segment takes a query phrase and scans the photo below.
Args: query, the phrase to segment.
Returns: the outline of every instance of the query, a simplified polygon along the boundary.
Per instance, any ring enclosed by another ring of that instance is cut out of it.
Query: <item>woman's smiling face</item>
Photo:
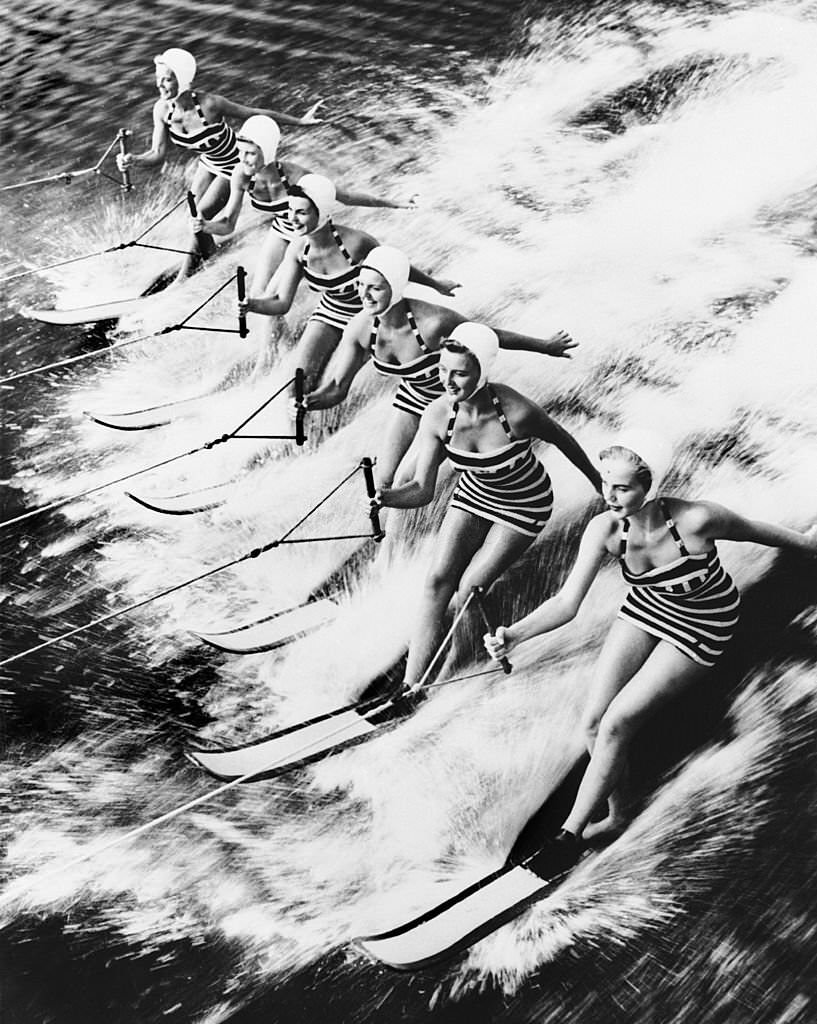
[[[317,209],[310,199],[301,196],[291,195],[288,201],[290,218],[297,233],[303,235],[309,234],[317,228],[319,216]]]
[[[169,100],[175,98],[178,93],[178,82],[176,76],[170,68],[165,65],[157,64],[156,69],[156,85],[162,99]]]
[[[442,347],[441,352],[439,370],[440,381],[447,394],[457,402],[465,401],[472,396],[478,387],[481,372],[479,364],[475,357],[469,352],[454,352]]]
[[[387,309],[391,300],[391,289],[383,275],[374,269],[363,267],[360,271],[357,283],[358,294],[365,311],[371,315],[378,315]]]

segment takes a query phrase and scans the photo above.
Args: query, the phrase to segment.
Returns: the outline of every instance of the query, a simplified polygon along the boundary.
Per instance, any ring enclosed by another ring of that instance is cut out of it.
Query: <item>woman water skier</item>
[[[531,449],[535,437],[555,445],[588,479],[596,490],[600,489],[600,476],[577,441],[532,401],[506,385],[487,383],[500,346],[496,333],[484,325],[466,322],[457,326],[440,352],[439,373],[446,393],[432,401],[420,418],[417,456],[413,479],[398,486],[380,488],[371,507],[413,508],[428,504],[434,495],[438,470],[446,456],[461,476],[440,527],[430,570],[424,585],[420,611],[411,635],[404,684],[409,691],[417,687],[439,646],[446,609],[456,592],[466,596],[475,585],[487,588],[531,545],[551,516],[552,492],[549,476]]]
[[[164,161],[169,141],[200,156],[191,188],[198,208],[206,218],[212,216],[220,210],[228,199],[231,174],[239,159],[235,132],[224,117],[246,118],[254,114],[265,114],[287,124],[309,126],[321,123],[315,113],[321,102],[314,104],[301,119],[269,109],[251,107],[236,103],[219,94],[191,91],[196,71],[196,60],[188,50],[171,48],[154,58],[159,96],[153,107],[153,130],[150,148],[142,153],[119,155],[116,162],[121,171],[133,165],[154,166]],[[212,254],[216,245],[209,236],[201,236],[194,241],[190,254],[179,271],[179,280],[191,272],[200,260]]]
[[[589,522],[582,538],[575,565],[561,590],[524,618],[484,638],[491,657],[502,658],[523,641],[566,624],[574,618],[604,560],[610,555],[618,558],[623,577],[631,587],[599,655],[582,728],[591,757],[574,804],[559,832],[537,856],[537,870],[559,875],[579,860],[583,838],[618,834],[626,824],[625,806],[617,787],[625,770],[628,747],[635,733],[657,709],[708,675],[730,641],[739,617],[739,592],[719,561],[716,540],[745,541],[817,554],[817,535],[749,519],[714,503],[658,496],[658,488],[669,461],[669,450],[650,434],[624,435],[600,453],[604,498],[609,508]],[[593,814],[607,803],[605,820],[589,826]]]
[[[331,376],[318,389],[304,396],[303,408],[315,411],[333,406],[344,400],[356,375],[371,356],[376,371],[400,381],[393,404],[395,411],[376,459],[377,477],[381,487],[391,487],[400,464],[417,434],[421,415],[431,402],[445,392],[438,370],[442,344],[466,318],[454,310],[423,300],[403,296],[409,279],[409,259],[402,251],[389,246],[378,246],[369,253],[360,271],[357,288],[364,308],[348,323],[330,369]],[[501,348],[568,358],[576,343],[562,330],[550,338],[542,339],[494,328]],[[413,458],[402,463],[397,484],[411,479],[414,471]]]
[[[222,236],[230,235],[235,229],[246,194],[254,208],[272,215],[269,230],[254,268],[250,289],[251,294],[259,295],[263,292],[282,260],[289,242],[298,237],[289,216],[288,199],[289,188],[311,171],[296,162],[277,159],[281,131],[274,119],[263,115],[253,115],[240,127],[237,137],[239,160],[231,175],[229,197],[218,219],[206,219],[201,212],[192,222],[193,231]],[[402,202],[336,186],[336,201],[344,205],[366,207],[409,208],[414,205],[412,198]]]
[[[262,296],[251,295],[239,304],[239,314],[256,313],[272,316],[284,314],[290,309],[299,284],[303,279],[322,296],[308,321],[295,350],[294,363],[305,371],[305,388],[311,389],[318,380],[327,360],[336,347],[347,324],[363,308],[355,287],[361,263],[378,242],[368,233],[332,222],[330,215],[336,197],[334,184],[322,175],[306,174],[289,191],[289,215],[296,237],[288,246],[282,264]],[[411,266],[410,278],[448,295],[457,286],[455,282],[435,279]],[[268,348],[266,338],[262,338],[255,373],[263,368]]]

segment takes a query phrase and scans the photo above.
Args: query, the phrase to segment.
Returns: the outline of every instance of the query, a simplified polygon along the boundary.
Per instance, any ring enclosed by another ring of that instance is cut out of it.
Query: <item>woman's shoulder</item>
[[[442,438],[447,424],[451,414],[451,406],[450,401],[446,395],[442,395],[433,400],[425,409],[421,416],[421,425],[425,425],[425,429],[430,430]]]
[[[305,248],[309,241],[307,237],[298,236],[294,238],[288,243],[284,258],[299,261],[303,256]]]
[[[584,532],[584,539],[591,544],[599,548],[604,548],[611,553],[617,553],[618,544],[621,534],[621,521],[609,510],[604,510],[590,520]]]
[[[501,406],[506,417],[511,425],[525,426],[531,419],[541,409],[532,400],[509,385],[491,381],[490,386]]]
[[[407,296],[406,300],[418,324],[418,328],[425,341],[438,347],[451,333],[457,325],[465,321],[464,316],[453,309],[439,305],[425,299],[415,298]]]
[[[253,180],[253,176],[247,173],[242,164],[238,163],[233,169],[230,176],[231,186],[239,189],[243,191],[248,189]],[[255,175],[255,181],[258,182],[260,175]]]
[[[274,162],[283,172],[290,186],[291,185],[297,185],[302,177],[311,172],[302,165],[290,160],[276,160]],[[266,165],[268,167],[273,165]]]
[[[196,101],[206,115],[219,116],[223,113],[224,101],[224,97],[218,94],[197,89],[190,90],[190,97]]]
[[[167,100],[162,97],[160,97],[154,102],[152,110],[154,120],[165,122],[171,110],[171,101]]]
[[[334,224],[335,230],[352,256],[359,260],[364,258],[378,243],[376,239],[365,231],[342,224]]]
[[[728,515],[727,510],[713,502],[698,500],[688,500],[672,496],[663,496],[662,501],[670,516],[675,523],[682,537],[696,535],[708,538],[717,532],[718,525],[722,522],[724,515]]]

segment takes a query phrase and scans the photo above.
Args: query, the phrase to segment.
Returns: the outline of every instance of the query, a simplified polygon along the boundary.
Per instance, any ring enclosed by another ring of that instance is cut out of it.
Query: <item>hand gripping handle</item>
[[[494,634],[496,627],[491,621],[485,607],[484,598],[485,593],[484,588],[480,586],[475,586],[472,591],[478,608],[486,628],[490,634]],[[505,674],[509,674],[512,670],[512,666],[506,657],[502,657],[499,662]]]
[[[246,272],[243,266],[238,266],[236,273],[237,294],[238,302],[244,302],[246,295]],[[245,339],[249,332],[247,325],[247,318],[245,313],[240,313],[238,317],[238,330],[240,338]]]
[[[296,445],[301,446],[305,443],[305,436],[304,423],[306,411],[303,406],[304,396],[304,370],[298,367],[295,372],[294,391],[294,395],[296,404],[295,425],[295,435]]]
[[[364,457],[361,463],[363,470],[367,494],[370,499],[374,499],[376,494],[376,489],[374,480],[372,460],[368,457]],[[369,514],[371,521],[373,534],[373,538],[376,542],[380,542],[385,535],[379,520],[379,513],[377,508],[372,508]]]
[[[128,140],[131,134],[129,130],[123,128],[118,131],[119,152],[121,156],[126,156],[129,151]],[[123,190],[127,192],[132,189],[132,185],[129,168],[125,167],[120,172],[122,180],[121,186]]]

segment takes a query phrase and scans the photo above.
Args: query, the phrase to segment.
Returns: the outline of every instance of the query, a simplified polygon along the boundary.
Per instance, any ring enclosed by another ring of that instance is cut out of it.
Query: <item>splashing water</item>
[[[641,815],[619,843],[583,864],[564,886],[428,983],[386,978],[343,947],[352,936],[388,926],[438,901],[501,864],[519,830],[577,754],[577,724],[593,663],[623,591],[616,569],[604,570],[575,623],[517,652],[513,677],[484,677],[438,689],[409,722],[309,770],[235,790],[209,805],[80,863],[76,855],[207,790],[180,755],[193,736],[232,745],[353,700],[402,655],[451,480],[422,515],[389,514],[384,548],[353,541],[279,548],[51,651],[2,681],[9,723],[3,795],[6,880],[0,899],[4,958],[33,941],[78,963],[90,948],[96,985],[109,949],[141,996],[138,1019],[221,1020],[288,1018],[265,994],[273,985],[295,1004],[312,988],[328,999],[323,963],[366,1021],[405,1007],[455,1021],[457,1006],[494,1020],[807,1020],[814,927],[805,866],[814,855],[814,569],[754,547],[724,544],[721,556],[748,597],[741,651],[713,688],[742,685],[728,716],[705,724],[706,744],[650,782]],[[800,529],[814,520],[815,356],[813,236],[817,20],[805,3],[668,10],[636,3],[531,19],[518,54],[490,64],[466,56],[463,80],[419,82],[410,67],[389,81],[389,101],[409,126],[416,118],[422,158],[404,169],[409,132],[387,147],[363,131],[356,149],[331,126],[321,129],[345,182],[394,182],[425,197],[418,212],[344,210],[339,219],[409,248],[414,262],[464,282],[458,306],[475,319],[541,336],[565,326],[581,344],[570,363],[503,353],[496,375],[545,404],[591,453],[622,420],[659,424],[677,448],[672,488]],[[389,418],[390,397],[366,369],[340,413],[315,418],[306,452],[276,442],[230,442],[146,476],[142,491],[161,495],[232,481],[223,505],[193,517],[154,516],[111,488],[2,538],[9,566],[4,603],[15,650],[200,573],[281,535],[368,454]],[[303,295],[279,329],[277,365],[264,381],[249,382],[253,338],[190,332],[154,338],[16,391],[5,426],[20,500],[35,508],[197,446],[237,425],[291,375],[287,349],[310,309]],[[497,591],[504,621],[534,606],[566,573],[586,516],[587,484],[555,454],[548,455],[557,511],[545,534]],[[233,659],[202,652],[186,629],[237,623],[303,601],[329,578],[341,580],[340,614],[333,624],[283,650]],[[77,215],[69,233],[41,247],[41,261],[90,250],[155,218],[174,194],[175,178],[131,209],[111,202],[97,224]],[[121,338],[154,333],[196,307],[258,250],[252,232],[177,292],[156,299],[147,322],[121,324]],[[90,293],[120,295],[156,270],[156,258],[132,250],[104,268],[79,264],[51,279],[61,305],[80,305]],[[83,411],[120,412],[200,394],[161,429],[122,435],[85,420]],[[359,473],[303,529],[303,536],[365,532]],[[473,671],[480,659],[472,623],[443,672]],[[19,347],[36,366],[58,335],[20,327]],[[231,290],[203,309],[199,324],[234,327]],[[282,401],[254,421],[253,434],[288,432]],[[163,229],[170,243],[184,218]]]

